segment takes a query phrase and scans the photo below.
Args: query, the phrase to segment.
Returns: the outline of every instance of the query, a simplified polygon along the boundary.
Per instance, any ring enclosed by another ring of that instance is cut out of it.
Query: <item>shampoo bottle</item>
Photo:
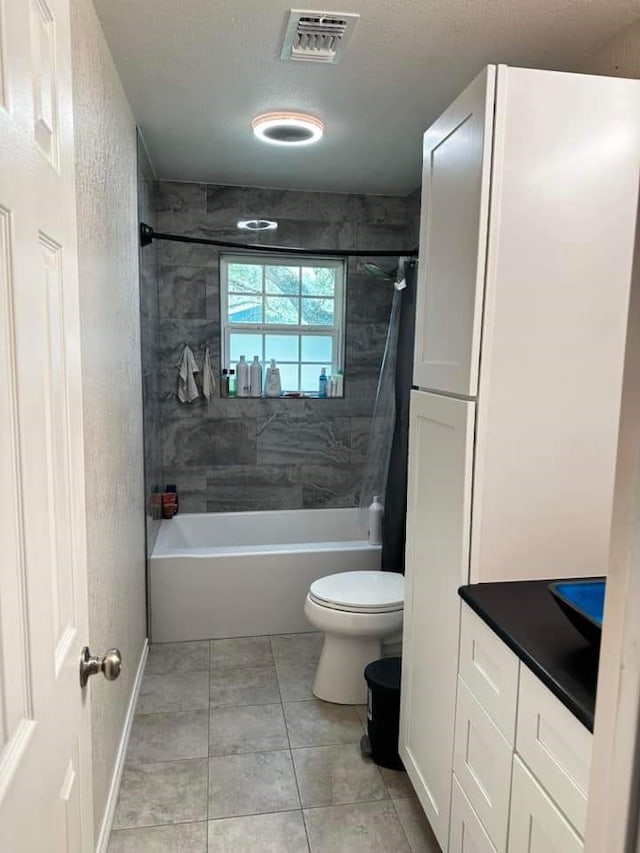
[[[383,521],[383,507],[379,500],[379,496],[374,496],[371,504],[369,508],[369,545],[382,545]]]
[[[326,368],[322,368],[321,373],[319,379],[319,387],[318,398],[327,398],[327,381]]]
[[[236,378],[234,369],[229,369],[228,390],[228,397],[236,397],[237,391]]]
[[[262,367],[260,363],[258,355],[254,355],[253,362],[250,367],[250,397],[260,397],[262,393]]]
[[[281,380],[279,368],[277,368],[275,360],[271,358],[270,366],[267,370],[266,377],[265,392],[267,397],[279,397],[281,394]]]
[[[236,366],[237,390],[237,397],[247,397],[250,393],[250,386],[249,367],[245,360],[245,356],[241,355],[239,361]]]

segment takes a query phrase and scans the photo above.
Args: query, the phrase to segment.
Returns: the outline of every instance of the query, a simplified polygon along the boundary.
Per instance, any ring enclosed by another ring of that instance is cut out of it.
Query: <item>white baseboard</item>
[[[116,759],[104,815],[96,847],[96,853],[107,853],[107,850],[115,812],[129,739],[135,713],[136,706],[148,653],[148,640],[145,639],[135,678]]]

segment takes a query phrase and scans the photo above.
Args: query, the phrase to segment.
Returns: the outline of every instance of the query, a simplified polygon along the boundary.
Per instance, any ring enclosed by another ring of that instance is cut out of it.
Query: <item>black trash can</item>
[[[362,749],[369,754],[378,765],[391,769],[405,770],[398,753],[400,701],[401,657],[388,657],[372,662],[365,667],[364,676],[368,686],[368,737],[363,738]]]

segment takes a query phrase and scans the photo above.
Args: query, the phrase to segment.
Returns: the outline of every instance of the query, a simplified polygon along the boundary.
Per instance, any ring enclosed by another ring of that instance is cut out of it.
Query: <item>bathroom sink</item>
[[[549,590],[560,607],[577,630],[590,642],[595,645],[599,644],[601,635],[606,581],[603,577],[591,580],[567,581],[556,582],[549,585]]]

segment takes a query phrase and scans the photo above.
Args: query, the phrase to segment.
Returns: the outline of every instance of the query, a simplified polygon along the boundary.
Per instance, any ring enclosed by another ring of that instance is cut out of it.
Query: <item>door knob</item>
[[[89,647],[86,646],[82,649],[80,663],[80,681],[81,687],[85,687],[90,676],[102,672],[107,680],[112,681],[118,678],[122,667],[122,659],[120,651],[117,648],[109,649],[102,658],[90,654]]]

